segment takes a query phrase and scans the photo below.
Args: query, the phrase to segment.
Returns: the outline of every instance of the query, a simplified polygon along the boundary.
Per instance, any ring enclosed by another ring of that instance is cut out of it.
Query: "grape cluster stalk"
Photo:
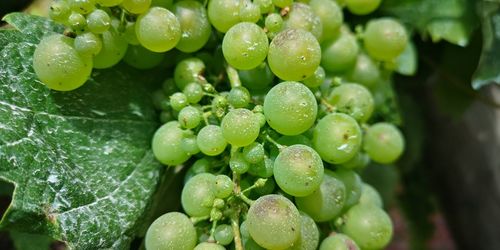
[[[344,18],[344,10],[356,15],[369,15],[377,9],[382,0],[204,0],[54,0],[50,7],[50,18],[66,27],[64,34],[52,34],[43,38],[33,54],[33,66],[40,81],[49,88],[59,91],[71,91],[81,86],[91,77],[92,69],[108,69],[122,61],[138,69],[162,68],[165,82],[152,96],[162,123],[152,138],[152,150],[157,160],[168,167],[179,166],[187,168],[181,197],[182,211],[165,213],[151,224],[145,237],[145,248],[151,250],[285,249],[320,250],[339,249],[381,249],[387,246],[393,234],[393,225],[383,206],[380,194],[371,186],[363,182],[359,174],[371,161],[388,165],[398,160],[404,150],[404,138],[396,126],[377,117],[376,96],[385,94],[378,89],[392,73],[399,57],[407,47],[409,38],[404,26],[396,19],[389,17],[375,17],[354,29]]]

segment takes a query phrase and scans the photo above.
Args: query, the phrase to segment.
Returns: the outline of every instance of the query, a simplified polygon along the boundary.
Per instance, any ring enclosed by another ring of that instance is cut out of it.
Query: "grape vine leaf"
[[[475,13],[470,9],[474,9],[474,0],[385,0],[381,7],[382,13],[398,17],[402,21],[413,28],[416,28],[424,37],[430,35],[432,41],[436,42],[442,39],[454,44],[461,46],[465,46],[468,44],[471,34],[477,23]]]
[[[58,92],[49,90],[38,81],[32,69],[32,55],[37,44],[43,36],[55,31],[61,32],[62,28],[43,18],[17,13],[6,16],[5,20],[18,30],[6,29],[0,30],[0,179],[12,183],[15,187],[11,203],[0,222],[1,229],[45,235],[64,242],[72,249],[127,249],[140,229],[152,197],[156,190],[163,168],[155,160],[150,147],[150,139],[158,125],[150,94],[159,79],[157,75],[140,72],[123,65],[107,70],[95,71],[90,80],[82,87],[72,92]]]
[[[482,86],[492,83],[500,84],[500,59],[498,55],[500,54],[500,0],[488,0],[490,1],[483,0],[477,9],[480,13],[482,24],[483,42],[483,46],[480,61],[477,69],[473,77],[472,85],[474,89],[478,89]]]

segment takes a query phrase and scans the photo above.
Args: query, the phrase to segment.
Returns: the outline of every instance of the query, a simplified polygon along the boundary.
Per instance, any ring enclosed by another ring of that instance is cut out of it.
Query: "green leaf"
[[[474,75],[472,84],[474,89],[478,89],[486,84],[495,83],[500,84],[500,6],[500,0],[493,0],[487,1],[483,0],[479,8],[482,21],[483,45],[480,61],[477,69]]]
[[[475,27],[476,22],[474,12],[469,10],[474,9],[474,1],[470,0],[385,0],[381,7],[381,11],[386,14],[398,17],[401,20],[408,25],[418,30],[425,38],[428,34],[434,43],[443,39],[454,44],[462,46],[467,46],[472,32]]]
[[[11,231],[10,233],[10,237],[12,240],[14,244],[16,250],[51,250],[50,246],[53,241],[54,240],[45,235],[33,234],[17,232],[18,231]]]
[[[105,248],[126,249],[140,229],[160,178],[162,167],[155,160],[150,147],[151,137],[158,125],[150,94],[158,80],[155,74],[149,74],[121,65],[108,70],[94,71],[92,78],[82,87],[72,92],[58,92],[49,90],[37,80],[32,68],[32,55],[37,43],[42,36],[53,31],[60,31],[60,27],[50,23],[46,19],[20,14],[13,14],[4,18],[19,30],[0,30],[0,150],[0,178],[15,185],[12,202],[0,222],[0,228],[25,232],[42,234],[67,243],[69,247],[77,249],[100,249]]]

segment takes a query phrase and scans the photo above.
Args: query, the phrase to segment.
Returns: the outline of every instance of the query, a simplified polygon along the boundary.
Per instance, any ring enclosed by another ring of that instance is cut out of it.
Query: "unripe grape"
[[[261,197],[254,202],[248,211],[247,218],[247,224],[248,230],[252,238],[261,246],[271,249],[285,249],[292,246],[299,237],[300,233],[300,215],[297,209],[291,201],[280,195],[274,195],[265,195]]]
[[[181,37],[181,29],[179,21],[173,13],[168,10],[161,7],[152,7],[146,12],[139,16],[136,22],[135,29],[139,42],[146,48],[155,52],[164,52],[170,50],[176,46]]]
[[[92,68],[92,61],[91,56],[79,54],[73,47],[73,39],[59,34],[55,34],[43,38],[37,46],[33,56],[33,67],[37,76],[41,82],[51,89],[62,91],[69,91],[77,88],[83,85],[90,76]]]
[[[146,233],[145,240],[144,239],[146,249],[158,249],[181,250],[191,250],[195,247],[197,238],[196,235],[196,231],[190,219],[184,214],[176,212],[170,212],[159,217],[151,224]]]
[[[391,18],[381,18],[370,21],[367,25],[364,34],[364,45],[369,55],[378,60],[391,62],[397,58],[404,50],[408,43],[408,36],[404,27],[397,21]]]
[[[283,80],[296,81],[304,80],[310,76],[313,75],[320,63],[321,57],[321,49],[317,40],[312,34],[306,31],[298,29],[289,29],[279,33],[270,43],[268,55],[268,63],[273,73]]]

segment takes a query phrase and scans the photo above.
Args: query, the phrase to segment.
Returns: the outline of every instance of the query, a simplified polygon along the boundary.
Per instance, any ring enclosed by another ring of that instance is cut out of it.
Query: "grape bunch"
[[[190,250],[243,249],[382,249],[390,242],[393,231],[392,221],[384,210],[380,194],[358,175],[371,161],[388,165],[398,160],[404,150],[404,138],[396,126],[377,115],[380,101],[387,93],[383,91],[403,52],[408,49],[409,37],[403,25],[392,17],[375,17],[361,26],[352,27],[344,21],[344,7],[354,15],[373,14],[382,0],[314,0],[306,1],[280,0],[213,0],[205,1],[183,0],[56,0],[50,6],[50,18],[67,26],[65,33],[47,36],[40,42],[34,54],[33,66],[40,80],[50,88],[62,91],[78,88],[90,77],[92,68],[102,69],[112,67],[122,60],[137,69],[163,68],[166,77],[161,88],[152,95],[163,125],[155,133],[152,140],[152,150],[157,160],[168,167],[177,166],[186,170],[181,199],[183,212],[170,212],[156,219],[149,228],[145,237],[145,249],[186,249]]]

